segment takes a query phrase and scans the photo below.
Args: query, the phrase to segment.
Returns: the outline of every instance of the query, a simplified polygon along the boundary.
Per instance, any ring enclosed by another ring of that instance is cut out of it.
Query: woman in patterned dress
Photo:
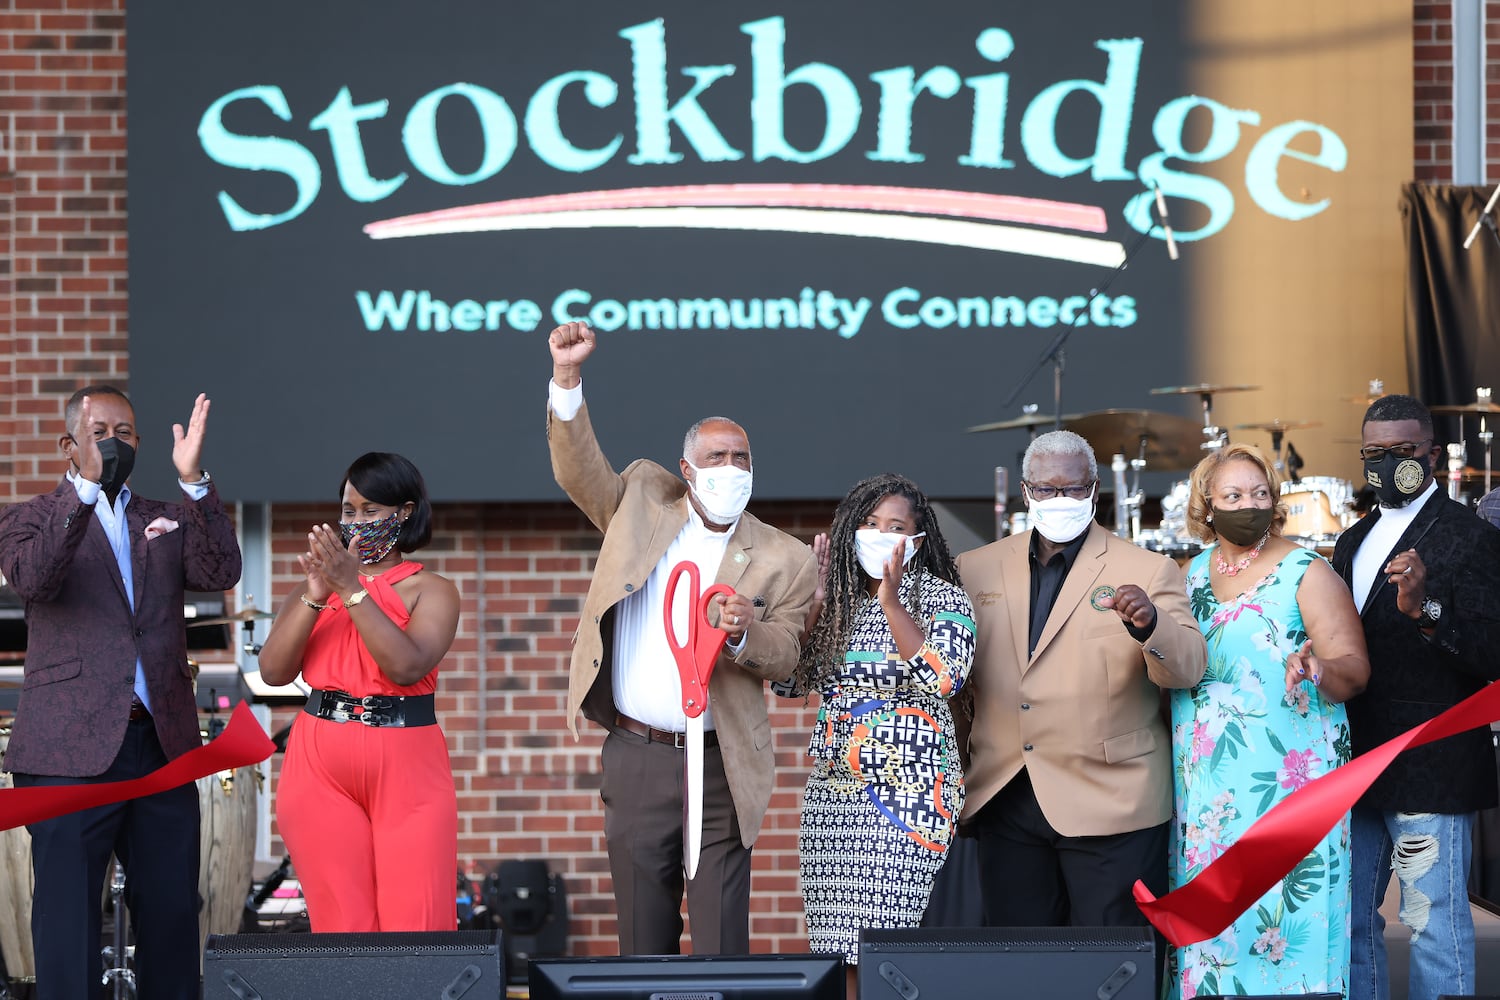
[[[1208,669],[1197,687],[1171,692],[1176,810],[1169,863],[1170,888],[1182,886],[1233,844],[1255,820],[1292,792],[1350,759],[1349,728],[1343,702],[1362,691],[1370,672],[1360,620],[1347,587],[1322,557],[1280,536],[1288,510],[1279,501],[1279,476],[1255,448],[1233,444],[1202,460],[1192,474],[1187,520],[1196,538],[1215,543],[1194,559],[1186,575],[1190,604],[1208,643]],[[1347,816],[1287,876],[1216,938],[1169,952],[1169,996],[1340,993],[1346,990],[1349,970],[1349,829]]]
[[[946,701],[960,691],[973,660],[974,614],[928,500],[913,482],[888,473],[857,483],[837,508],[830,533],[815,539],[822,580],[809,617],[810,630],[791,693],[817,692],[822,699],[808,753],[816,761],[804,794],[799,841],[801,883],[812,951],[841,953],[849,964],[851,990],[861,928],[909,928],[921,922],[934,877],[944,861],[962,803],[962,781],[952,716]]]

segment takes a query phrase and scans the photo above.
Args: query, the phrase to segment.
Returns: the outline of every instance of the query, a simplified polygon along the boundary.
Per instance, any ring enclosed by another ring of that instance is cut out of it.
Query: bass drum
[[[200,850],[199,891],[201,899],[199,955],[208,935],[238,933],[252,881],[258,812],[257,805],[261,773],[254,767],[244,767],[197,779],[200,813]]]
[[[13,983],[20,980],[33,981],[35,976],[35,963],[30,926],[33,885],[30,836],[24,827],[0,831],[0,954],[4,960],[7,975]],[[0,761],[8,744],[9,729],[0,729]],[[0,788],[13,788],[12,776],[0,771]]]
[[[1298,481],[1282,483],[1281,501],[1289,510],[1283,534],[1297,544],[1330,554],[1340,533],[1354,523],[1358,516],[1353,512],[1354,490],[1350,481],[1329,477],[1304,477]]]

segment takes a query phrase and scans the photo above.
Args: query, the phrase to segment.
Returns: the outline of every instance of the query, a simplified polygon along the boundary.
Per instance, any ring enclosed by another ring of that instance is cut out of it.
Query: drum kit
[[[1228,444],[1229,431],[1215,422],[1213,396],[1230,392],[1256,391],[1259,385],[1205,383],[1152,389],[1150,394],[1196,396],[1201,404],[1202,422],[1155,410],[1113,409],[1057,417],[1029,412],[1018,418],[968,428],[972,432],[1026,428],[1035,436],[1041,426],[1058,424],[1088,440],[1097,457],[1112,456],[1116,504],[1116,533],[1140,545],[1182,561],[1202,551],[1203,543],[1189,535],[1186,516],[1191,484],[1186,479],[1175,482],[1161,501],[1161,521],[1157,527],[1141,527],[1145,496],[1139,485],[1142,471],[1187,472],[1208,452]],[[1236,429],[1269,433],[1274,466],[1283,473],[1282,498],[1290,511],[1284,533],[1297,543],[1329,553],[1338,535],[1358,519],[1354,510],[1355,488],[1349,481],[1330,477],[1300,477],[1301,460],[1287,436],[1290,432],[1318,426],[1317,422],[1276,420],[1236,425]],[[1012,533],[1026,528],[1025,513],[1012,515],[1008,523]]]

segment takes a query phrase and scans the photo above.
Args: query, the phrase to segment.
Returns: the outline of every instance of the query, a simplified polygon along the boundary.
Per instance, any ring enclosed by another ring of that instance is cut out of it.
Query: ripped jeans
[[[1444,994],[1472,994],[1475,986],[1474,930],[1467,888],[1472,846],[1473,814],[1398,813],[1357,806],[1352,810],[1351,911],[1352,930],[1350,1000],[1389,1000],[1390,986],[1384,936],[1385,919],[1378,913],[1394,870],[1401,888],[1400,921],[1411,929],[1408,1000],[1432,1000]]]

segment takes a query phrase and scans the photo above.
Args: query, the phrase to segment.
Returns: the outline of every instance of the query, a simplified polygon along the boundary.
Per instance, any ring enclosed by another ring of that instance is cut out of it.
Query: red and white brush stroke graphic
[[[508,200],[409,215],[370,223],[363,229],[373,240],[458,233],[599,228],[692,229],[786,232],[894,240],[995,251],[1109,267],[1117,266],[1125,257],[1121,243],[1084,234],[1103,234],[1107,228],[1106,212],[1099,206],[952,190],[850,185],[723,184],[606,190]]]

